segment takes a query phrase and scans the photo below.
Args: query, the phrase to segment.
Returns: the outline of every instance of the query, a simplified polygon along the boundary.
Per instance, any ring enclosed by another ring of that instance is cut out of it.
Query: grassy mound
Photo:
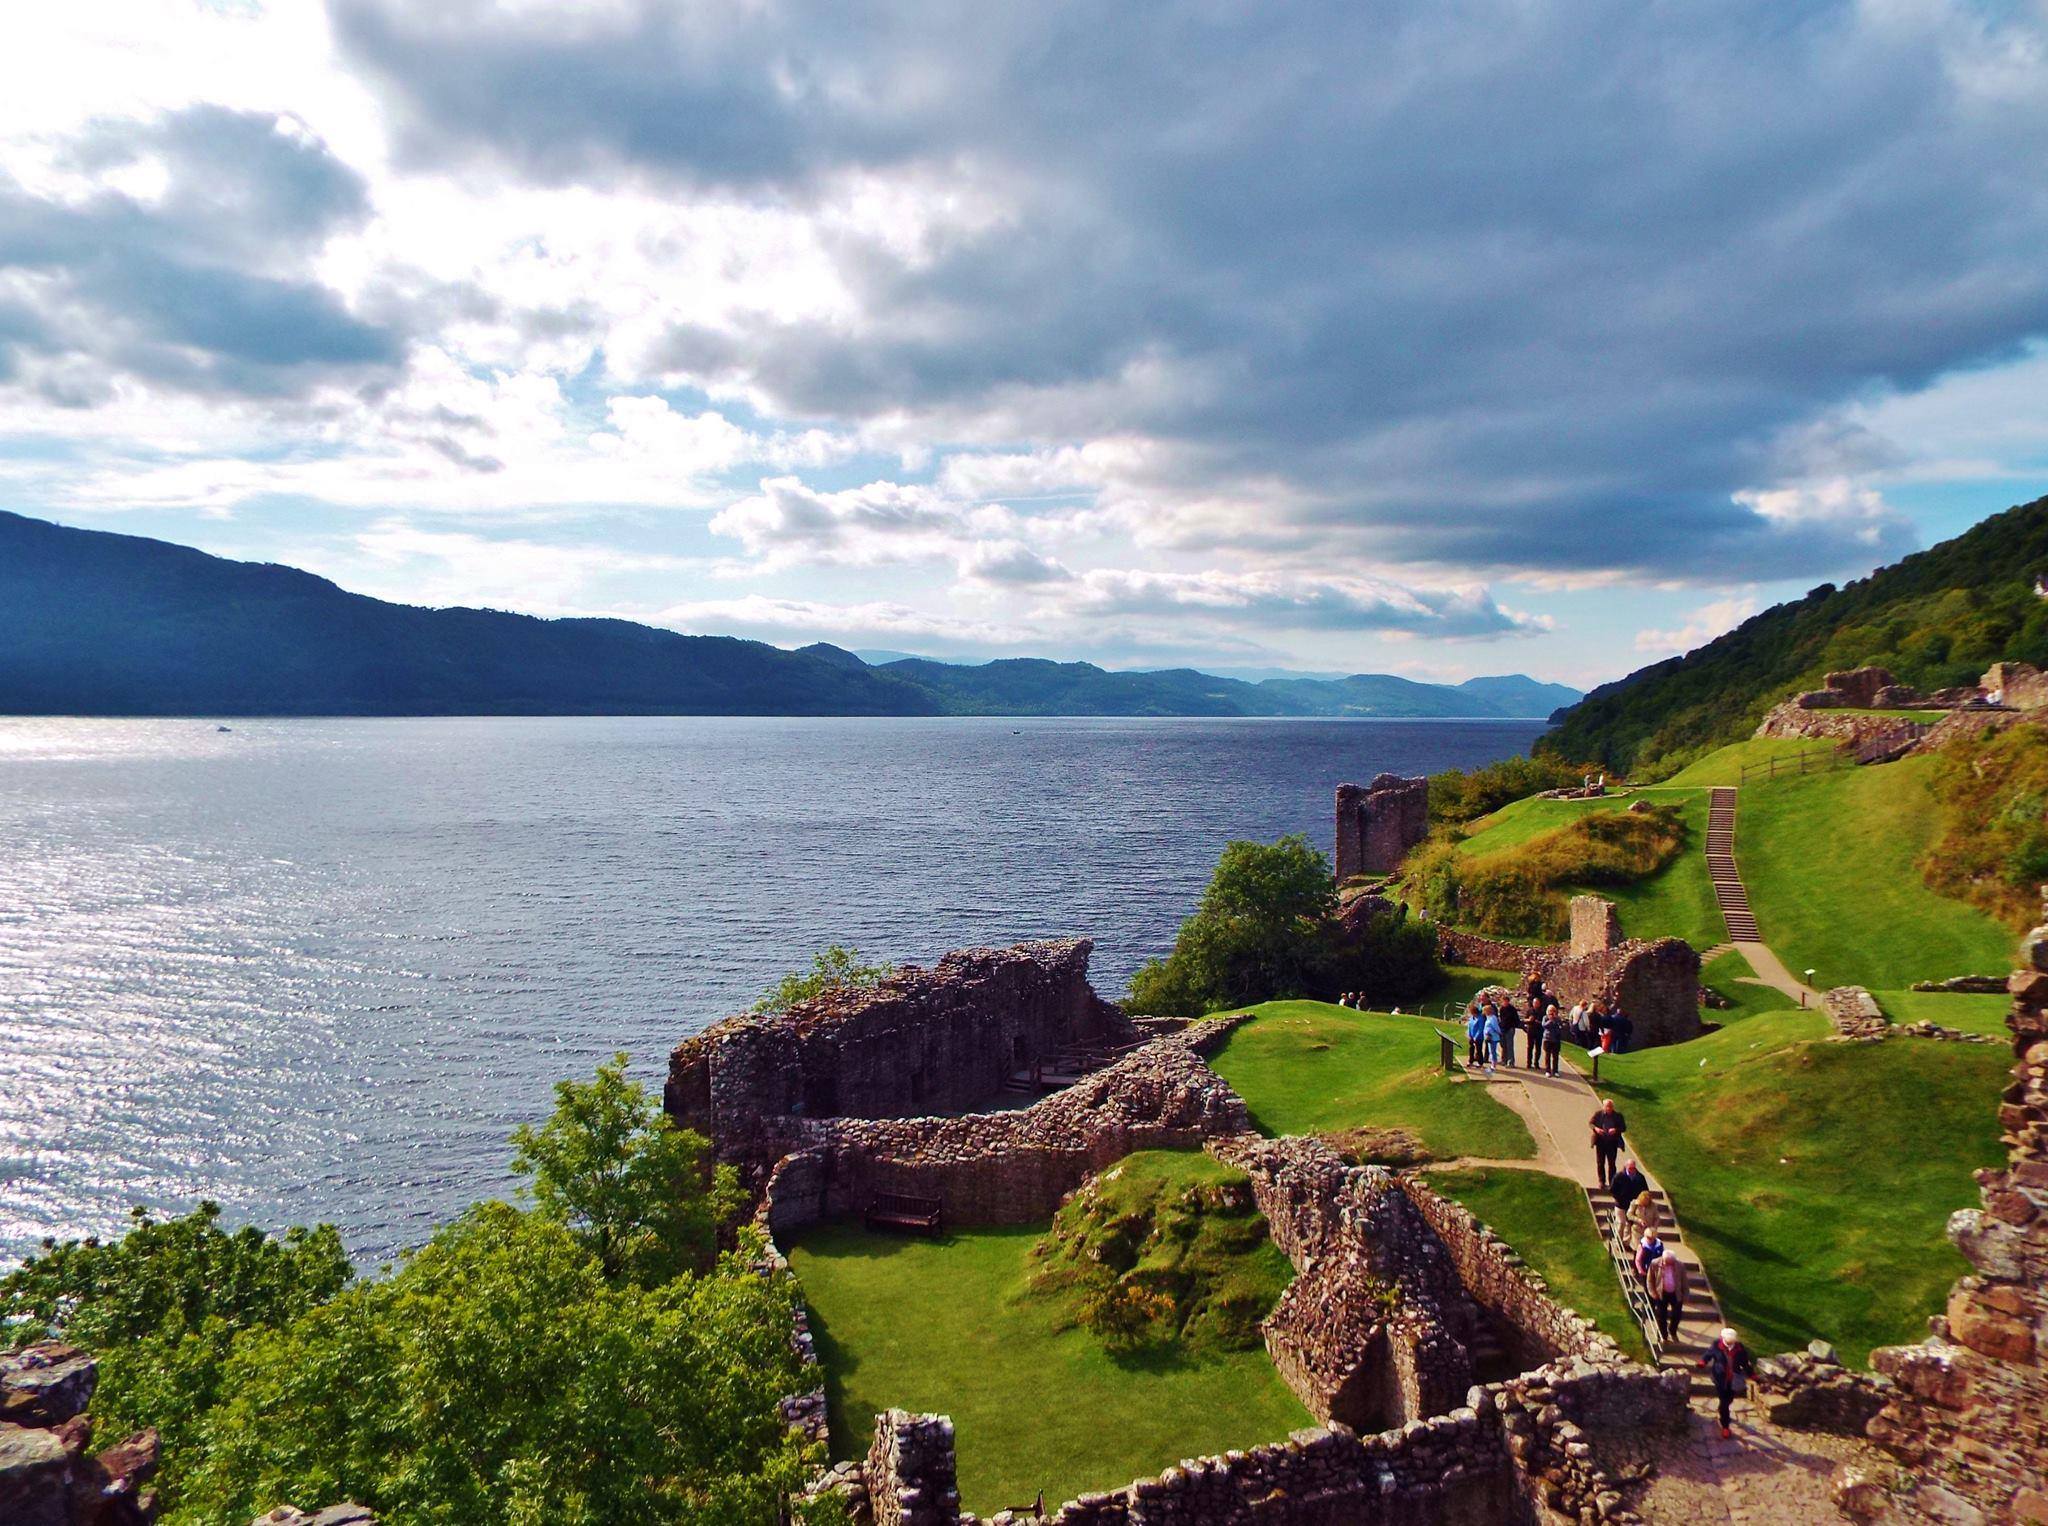
[[[2040,913],[2039,885],[2048,880],[2048,730],[2021,724],[1993,737],[1963,738],[1943,748],[1933,762],[1932,792],[1940,804],[1940,832],[1921,864],[1929,883],[1943,893],[1971,903],[2017,932],[2030,927]]]
[[[1688,765],[1665,781],[1665,787],[1709,787],[1742,785],[1742,769],[1833,748],[1833,743],[1807,738],[1753,738],[1716,749]]]
[[[1540,809],[1567,803],[1530,800],[1506,822],[1489,817],[1470,840],[1439,837],[1410,855],[1405,880],[1435,919],[1494,936],[1556,940],[1568,935],[1568,895],[1583,889],[1607,890],[1635,886],[1673,865],[1684,851],[1692,830],[1682,803],[1655,805],[1646,811],[1632,811],[1611,803],[1604,809],[1582,809],[1560,824],[1539,829],[1535,825],[1554,813]]]
[[[1464,1156],[1498,1159],[1533,1159],[1536,1147],[1522,1118],[1492,1097],[1484,1084],[1448,1079],[1438,1071],[1438,1024],[1425,1019],[1371,1014],[1318,1002],[1282,1001],[1251,1008],[1252,1021],[1235,1030],[1210,1064],[1246,1101],[1257,1126],[1268,1135],[1337,1134],[1364,1126],[1408,1131],[1436,1159]]]
[[[1731,1007],[1703,1010],[1704,1020],[1723,1026],[1762,1014],[1798,1009],[1797,1002],[1776,989],[1757,981],[1752,967],[1740,952],[1732,951],[1717,957],[1702,968],[1702,982],[1730,1001]]]
[[[978,1230],[929,1239],[876,1234],[851,1223],[817,1225],[790,1246],[824,1365],[835,1458],[864,1456],[877,1411],[890,1406],[948,1414],[957,1425],[959,1483],[965,1507],[985,1518],[1000,1508],[1030,1504],[1041,1490],[1052,1503],[1156,1473],[1181,1459],[1278,1440],[1311,1421],[1261,1349],[1191,1349],[1180,1341],[1114,1354],[1090,1331],[1061,1322],[1061,1300],[1032,1292],[1041,1228]],[[1174,1157],[1200,1173],[1205,1156]]]
[[[1425,1181],[1444,1196],[1457,1200],[1493,1229],[1549,1284],[1554,1297],[1579,1311],[1631,1355],[1648,1362],[1649,1348],[1630,1311],[1579,1185],[1540,1171],[1500,1168],[1427,1171]]]
[[[1829,1042],[1827,1021],[1814,1011],[1754,1010],[1697,1041],[1603,1060],[1601,1089],[1626,1111],[1635,1141],[1668,1190],[1732,1321],[1759,1350],[1783,1350],[1821,1337],[1838,1343],[1847,1362],[1861,1364],[1872,1346],[1916,1339],[1966,1264],[1944,1237],[1947,1216],[1977,1200],[1971,1172],[2001,1158],[1995,1105],[2009,1058],[1997,1047],[1898,1040],[1877,1045]]]
[[[1178,1343],[1190,1354],[1254,1349],[1261,1345],[1259,1325],[1292,1277],[1292,1267],[1270,1239],[1245,1175],[1200,1153],[1154,1151],[1135,1154],[1086,1183],[1060,1211],[1052,1228],[1034,1249],[1033,1292],[1054,1301],[1059,1328],[1087,1328],[1111,1351],[1126,1352]]]
[[[1990,993],[1921,992],[1908,990],[1874,992],[1886,1016],[1900,1024],[1927,1021],[1963,1032],[1986,1034],[2003,1039],[2010,1036],[2006,1020],[2013,1001],[2008,995]]]
[[[2012,958],[2011,932],[1982,911],[1935,892],[1923,878],[1921,863],[1935,845],[1939,816],[1931,785],[1939,758],[1923,755],[1886,765],[1779,779],[1743,788],[1737,818],[1736,857],[1765,940],[1792,971],[1817,970],[1811,983],[1822,989],[1846,983],[1896,991],[1918,980],[2006,969]]]

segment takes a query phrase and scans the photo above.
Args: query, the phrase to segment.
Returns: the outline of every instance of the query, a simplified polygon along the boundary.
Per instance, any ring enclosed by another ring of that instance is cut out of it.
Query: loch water
[[[34,1250],[43,1236],[118,1232],[132,1203],[177,1212],[211,1196],[238,1222],[336,1222],[359,1259],[383,1260],[477,1197],[508,1190],[506,1133],[548,1109],[551,1084],[622,1048],[656,1088],[673,1043],[736,1009],[827,942],[852,943],[872,957],[928,964],[948,948],[1069,934],[1093,937],[1097,989],[1117,996],[1141,961],[1165,950],[1227,840],[1303,832],[1328,852],[1335,784],[1479,763],[1526,749],[1543,722],[652,718],[203,721],[0,718],[0,1267]]]

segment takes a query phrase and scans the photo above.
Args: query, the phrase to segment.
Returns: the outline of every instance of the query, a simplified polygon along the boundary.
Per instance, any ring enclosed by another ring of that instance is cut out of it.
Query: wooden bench
[[[938,1234],[941,1227],[941,1204],[940,1200],[893,1193],[876,1193],[870,1200],[864,1216],[867,1228]]]

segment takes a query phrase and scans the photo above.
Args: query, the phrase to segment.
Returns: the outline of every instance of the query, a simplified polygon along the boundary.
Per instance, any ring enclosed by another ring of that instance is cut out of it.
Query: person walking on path
[[[1636,1271],[1646,1291],[1653,1291],[1655,1285],[1653,1280],[1655,1265],[1666,1256],[1666,1248],[1655,1230],[1650,1230],[1637,1246],[1634,1261]]]
[[[1499,1057],[1501,1034],[1501,1024],[1498,1012],[1490,1006],[1486,1009],[1483,1024],[1483,1035],[1485,1058],[1485,1068],[1490,1072],[1494,1070]]]
[[[1660,1340],[1668,1343],[1677,1336],[1682,1320],[1682,1311],[1689,1288],[1689,1269],[1677,1255],[1664,1254],[1653,1263],[1651,1277],[1652,1299]]]
[[[1565,1036],[1565,1023],[1556,1005],[1552,1004],[1548,1009],[1543,1024],[1544,1069],[1548,1076],[1555,1077],[1559,1075],[1561,1050]]]
[[[1468,1040],[1467,1061],[1468,1067],[1476,1067],[1482,1063],[1483,1057],[1482,1050],[1484,1018],[1480,1006],[1475,1002],[1468,1015],[1467,1026],[1467,1036]]]
[[[1539,1068],[1542,1046],[1543,1024],[1543,1010],[1541,1005],[1532,999],[1528,1005],[1525,1029],[1525,1069],[1533,1071]]]
[[[1646,1191],[1636,1197],[1626,1215],[1626,1230],[1632,1243],[1639,1243],[1647,1236],[1660,1233],[1662,1225],[1662,1214],[1656,1197],[1653,1193]]]
[[[1746,1394],[1749,1380],[1755,1373],[1754,1360],[1733,1329],[1724,1326],[1718,1339],[1700,1358],[1699,1365],[1706,1368],[1716,1393],[1721,1434],[1725,1440],[1731,1436],[1731,1403],[1734,1398]]]
[[[1614,1201],[1616,1213],[1611,1232],[1625,1243],[1633,1244],[1633,1240],[1626,1236],[1626,1229],[1630,1222],[1630,1209],[1650,1189],[1647,1179],[1635,1160],[1631,1159],[1621,1170],[1613,1175],[1608,1185]]]
[[[1519,1013],[1511,1001],[1504,1001],[1498,1013],[1500,1024],[1500,1059],[1506,1068],[1512,1070],[1515,1065],[1515,1040],[1520,1024]]]
[[[1590,1119],[1592,1142],[1596,1157],[1596,1173],[1599,1185],[1609,1187],[1616,1170],[1616,1162],[1625,1137],[1626,1121],[1610,1097]]]

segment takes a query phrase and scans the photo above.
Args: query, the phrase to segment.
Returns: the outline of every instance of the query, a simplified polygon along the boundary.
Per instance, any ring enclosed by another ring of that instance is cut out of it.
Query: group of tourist
[[[1633,1031],[1633,1021],[1598,998],[1565,1010],[1545,987],[1540,976],[1531,975],[1519,995],[1484,991],[1469,1004],[1466,1019],[1468,1065],[1490,1071],[1499,1067],[1514,1068],[1518,1040],[1524,1049],[1524,1068],[1558,1075],[1562,1047],[1566,1041],[1604,1052],[1624,1051]]]
[[[1626,1135],[1626,1119],[1609,1098],[1590,1120],[1599,1178],[1608,1189],[1616,1207],[1609,1224],[1620,1257],[1630,1262],[1651,1304],[1660,1340],[1669,1343],[1678,1336],[1692,1276],[1689,1265],[1665,1242],[1662,1207],[1638,1162],[1631,1157],[1618,1169],[1613,1165]],[[1754,1360],[1733,1329],[1724,1327],[1697,1363],[1706,1370],[1716,1393],[1720,1431],[1724,1439],[1731,1436],[1732,1401],[1745,1393],[1755,1372]]]

